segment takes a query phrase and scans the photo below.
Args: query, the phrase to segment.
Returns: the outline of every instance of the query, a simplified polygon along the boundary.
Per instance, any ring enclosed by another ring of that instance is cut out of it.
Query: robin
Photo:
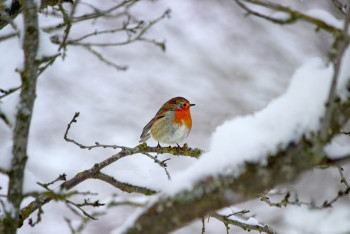
[[[191,130],[192,125],[192,121],[190,111],[190,107],[196,104],[191,104],[188,100],[182,97],[174,97],[166,102],[159,110],[156,114],[154,118],[144,127],[142,133],[140,137],[140,143],[147,141],[151,136],[158,142],[158,146],[160,146],[159,143],[170,144],[177,144],[177,145],[186,139]]]

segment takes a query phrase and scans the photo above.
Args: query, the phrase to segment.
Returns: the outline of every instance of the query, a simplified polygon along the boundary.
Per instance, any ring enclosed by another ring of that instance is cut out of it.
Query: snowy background
[[[67,125],[75,113],[79,111],[80,116],[70,132],[70,136],[82,144],[90,145],[95,143],[124,145],[132,147],[137,145],[142,129],[166,100],[181,95],[197,105],[191,109],[193,128],[186,142],[191,146],[209,150],[211,135],[219,125],[235,117],[253,113],[266,107],[272,100],[285,92],[296,69],[316,56],[323,60],[333,39],[322,31],[316,33],[314,27],[304,22],[282,27],[253,17],[245,17],[241,9],[232,1],[184,1],[165,1],[141,2],[132,10],[135,15],[146,20],[155,19],[167,9],[172,9],[171,18],[160,22],[149,31],[148,37],[166,41],[167,48],[165,53],[155,46],[140,42],[117,48],[97,48],[108,58],[116,63],[130,66],[125,73],[104,64],[81,48],[69,47],[65,59],[59,58],[38,80],[37,95],[30,135],[27,171],[28,179],[25,184],[26,191],[40,188],[34,182],[48,182],[56,178],[59,174],[66,173],[69,178],[112,155],[114,150],[100,149],[85,151],[63,140],[63,136]],[[350,219],[349,199],[345,198],[335,204],[335,208],[319,211],[313,211],[303,207],[273,208],[259,201],[253,201],[238,205],[235,209],[250,209],[249,215],[283,233],[344,233],[350,231]],[[144,155],[136,155],[120,160],[103,170],[119,180],[156,189],[163,189],[169,183],[165,171]],[[342,187],[337,168],[315,169],[305,174],[294,184],[285,186],[293,195],[297,193],[300,200],[307,201],[313,200],[320,205],[324,200],[333,198]],[[43,207],[43,221],[33,228],[26,223],[18,233],[70,233],[63,216],[76,221],[80,219],[60,203],[51,202]],[[6,89],[20,85],[20,76],[13,71],[23,62],[18,38],[0,42],[0,88]],[[127,206],[121,206],[112,209],[98,220],[90,222],[83,233],[109,233],[119,227],[135,209]],[[76,187],[80,190],[98,192],[98,196],[90,198],[105,202],[113,194],[117,194],[120,199],[129,197],[138,198],[143,196],[123,193],[102,182],[89,180]],[[330,1],[309,0],[305,1],[283,1],[297,9],[325,16],[323,9],[338,19],[337,13]],[[174,179],[197,161],[190,158],[169,156],[168,171]],[[89,24],[73,26],[71,37],[76,37],[103,28],[113,27],[114,22],[106,20]],[[11,148],[11,130],[0,121],[0,158],[5,158]],[[212,217],[206,225],[206,233],[226,233],[225,226]],[[173,233],[200,233],[201,222],[197,221]],[[11,105],[17,98],[15,94],[3,100],[1,104],[2,111],[11,112]],[[48,18],[42,14],[39,22],[41,26],[57,23],[57,19]],[[7,179],[0,174],[0,186],[6,189]],[[239,228],[231,227],[230,233],[246,233]],[[0,34],[5,35],[13,30],[8,25]],[[103,36],[98,40],[113,41],[112,36]],[[16,17],[15,24],[22,25],[22,17]],[[345,175],[350,176],[350,167],[345,167]],[[86,9],[82,7],[77,11],[83,14]],[[52,46],[46,45],[45,49],[52,51]],[[155,141],[149,141],[149,145],[156,145]],[[111,4],[106,0],[100,4]],[[170,155],[161,155],[165,159]],[[25,200],[24,205],[31,200]]]

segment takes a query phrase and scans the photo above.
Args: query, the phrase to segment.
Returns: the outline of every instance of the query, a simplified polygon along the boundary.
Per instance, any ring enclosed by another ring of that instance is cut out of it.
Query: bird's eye
[[[188,105],[185,103],[184,102],[183,107],[186,107]]]

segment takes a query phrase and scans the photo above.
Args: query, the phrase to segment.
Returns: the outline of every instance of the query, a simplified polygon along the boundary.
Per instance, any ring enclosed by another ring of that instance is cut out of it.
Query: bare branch
[[[18,87],[9,89],[9,90],[0,89],[0,93],[2,93],[4,94],[0,96],[0,100],[1,99],[11,94],[12,93],[13,93],[20,89],[22,86],[20,86]]]
[[[35,221],[34,222],[32,218],[29,219],[28,224],[32,227],[33,227],[41,221],[41,215],[44,213],[41,207],[39,207],[37,216],[37,220]]]
[[[167,170],[167,164],[165,162],[171,159],[169,157],[168,159],[161,161],[159,161],[158,158],[153,156],[146,152],[144,153],[143,154],[152,159],[153,159],[154,162],[164,168],[164,169],[169,180],[171,180],[171,177],[168,171]]]
[[[133,29],[138,29],[137,34],[135,30],[136,35],[134,35],[126,40],[121,42],[109,43],[103,43],[85,42],[81,42],[82,39],[80,38],[72,40],[69,40],[65,43],[68,45],[77,45],[89,47],[97,46],[100,47],[121,46],[129,44],[136,41],[142,41],[146,42],[151,43],[159,47],[164,51],[165,49],[165,43],[150,39],[144,37],[144,34],[155,24],[166,17],[170,17],[170,10],[168,9],[159,17],[152,21],[148,22],[148,24],[145,24],[145,22],[140,23],[139,21],[138,25]],[[127,28],[125,24],[122,30],[129,31],[130,31],[130,28]]]
[[[72,20],[73,23],[88,20],[102,17],[106,17],[110,16],[109,14],[118,9],[122,7],[129,7],[139,1],[140,0],[126,0],[122,2],[107,10],[101,10],[94,7],[93,6],[94,11],[94,13],[90,14],[86,14],[78,17],[74,17]],[[92,5],[90,5],[91,6],[92,8]]]
[[[70,142],[78,146],[82,149],[86,149],[90,150],[94,148],[111,148],[115,149],[122,148],[120,149],[124,148],[122,146],[114,145],[102,145],[97,142],[95,142],[95,145],[90,146],[86,146],[79,143],[72,139],[68,138],[68,133],[70,129],[72,124],[76,122],[77,122],[77,118],[79,117],[80,113],[78,112],[77,111],[73,117],[73,118],[67,126],[67,128],[64,135],[64,139],[68,142]]]
[[[73,207],[75,207],[81,211],[85,216],[93,220],[97,220],[98,219],[89,214],[83,209],[82,210],[81,206],[69,200],[66,200],[66,202],[67,206],[71,209],[73,209]]]
[[[73,18],[76,8],[80,1],[81,0],[75,0],[75,3],[74,1],[73,6],[69,16],[66,13],[62,5],[59,5],[59,9],[63,16],[64,24],[66,25],[66,29],[64,31],[65,34],[64,35],[62,42],[59,47],[58,50],[59,52],[62,48],[66,49],[66,42],[68,37],[68,33],[69,35],[72,24],[71,19]]]
[[[341,183],[344,183],[347,189],[350,187],[349,184],[344,176],[343,171],[345,169],[341,168],[343,167],[337,166],[338,168],[339,174],[340,172],[341,179]]]
[[[105,174],[101,172],[97,172],[91,177],[94,179],[98,179],[104,181],[117,188],[125,192],[132,193],[140,193],[146,195],[151,195],[157,193],[157,191],[144,187],[137,186],[126,183],[123,183],[118,181],[112,177]]]
[[[16,36],[20,36],[19,35],[18,33],[10,33],[6,35],[0,37],[0,42],[14,37]]]
[[[114,67],[115,69],[124,71],[128,69],[128,66],[124,65],[125,66],[117,65],[117,64],[110,61],[103,57],[103,55],[90,47],[91,46],[84,46],[82,47],[86,49],[90,52],[103,62],[108,65]]]

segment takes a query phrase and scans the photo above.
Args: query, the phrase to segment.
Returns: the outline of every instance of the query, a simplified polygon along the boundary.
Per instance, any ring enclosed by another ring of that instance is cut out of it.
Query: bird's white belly
[[[152,131],[151,133],[152,137],[157,140],[161,143],[170,144],[178,144],[184,141],[187,137],[190,131],[190,129],[185,126],[187,125],[183,124],[182,125],[178,124],[175,124],[170,128],[166,130],[168,130],[167,134],[162,134],[162,136],[153,136]]]

